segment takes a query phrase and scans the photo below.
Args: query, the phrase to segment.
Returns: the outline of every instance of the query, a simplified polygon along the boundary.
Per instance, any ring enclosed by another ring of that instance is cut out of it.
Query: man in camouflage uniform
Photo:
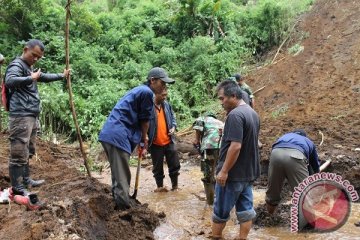
[[[244,78],[240,74],[236,74],[233,76],[236,80],[236,81],[242,90],[246,92],[249,96],[250,100],[250,104],[249,104],[254,110],[255,104],[255,102],[253,92],[249,85],[246,84]]]
[[[193,129],[196,130],[196,137],[194,142],[194,146],[198,149],[202,157],[201,162],[201,170],[205,176],[202,179],[204,186],[205,191],[208,205],[212,205],[214,200],[215,173],[215,169],[219,155],[220,141],[224,124],[223,122],[217,119],[215,115],[211,113],[204,114],[204,116],[197,118],[193,124]]]

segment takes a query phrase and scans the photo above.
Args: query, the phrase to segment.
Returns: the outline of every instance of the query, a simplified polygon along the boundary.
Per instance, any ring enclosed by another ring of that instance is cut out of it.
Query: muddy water
[[[156,193],[152,191],[156,188],[155,182],[152,176],[151,167],[141,169],[140,184],[138,194],[138,199],[143,203],[148,203],[150,208],[158,212],[163,211],[166,215],[166,220],[154,232],[155,239],[162,240],[194,240],[209,239],[211,226],[211,220],[212,208],[206,205],[202,183],[200,180],[202,175],[200,171],[199,167],[190,165],[183,164],[179,180],[180,190],[175,192],[171,191],[162,193]],[[355,227],[354,223],[360,221],[360,203],[352,204],[352,211],[346,224],[335,232],[318,234],[294,234],[290,232],[290,227],[260,228],[256,230],[253,228],[250,232],[249,239],[290,239],[294,240],[301,239],[360,239],[360,227]],[[236,218],[233,212],[224,232],[224,239],[234,239],[238,236],[239,225],[236,224]],[[254,189],[254,202],[255,206],[264,202],[265,189]],[[110,183],[110,178],[109,173],[102,175],[104,182]],[[167,175],[163,183],[170,188],[171,184]],[[136,168],[132,168],[132,181],[134,181]]]

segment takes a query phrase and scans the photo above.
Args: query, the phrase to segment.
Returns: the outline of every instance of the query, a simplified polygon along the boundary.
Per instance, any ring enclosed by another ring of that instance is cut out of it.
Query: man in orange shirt
[[[168,191],[163,185],[164,173],[163,166],[164,158],[165,156],[169,171],[169,175],[172,185],[172,190],[178,189],[178,177],[180,168],[180,164],[176,148],[174,142],[174,135],[176,127],[176,119],[170,104],[166,101],[167,93],[166,89],[160,94],[156,94],[154,102],[154,118],[150,119],[149,134],[149,141],[150,145],[149,148],[151,155],[153,166],[153,175],[156,181],[157,187],[156,192]]]

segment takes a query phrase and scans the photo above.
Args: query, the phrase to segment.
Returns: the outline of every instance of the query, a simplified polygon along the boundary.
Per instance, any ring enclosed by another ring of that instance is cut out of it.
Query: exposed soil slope
[[[281,135],[296,128],[303,128],[318,147],[318,151],[322,160],[333,159],[332,166],[327,170],[340,173],[360,190],[360,133],[360,10],[360,2],[343,0],[318,0],[310,12],[302,16],[289,41],[288,47],[292,46],[297,43],[305,49],[295,56],[289,54],[286,45],[277,57],[274,64],[270,64],[251,73],[248,78],[248,83],[255,90],[263,86],[267,87],[256,95],[256,109],[260,114],[262,122],[260,139],[265,145],[262,151],[262,161],[268,160],[272,143]],[[322,139],[320,131],[324,134],[323,144],[319,146]]]

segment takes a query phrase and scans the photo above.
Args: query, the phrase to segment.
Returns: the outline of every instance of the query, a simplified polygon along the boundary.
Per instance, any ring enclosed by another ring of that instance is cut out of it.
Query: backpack
[[[9,110],[9,104],[7,100],[8,99],[7,96],[7,89],[5,85],[5,82],[2,78],[1,86],[2,104],[6,112],[7,111]]]
[[[9,66],[8,66],[6,70],[5,75],[1,81],[1,102],[5,110],[5,111],[9,111],[10,103],[10,99],[12,95],[13,92],[8,89],[5,84],[5,79],[6,73],[9,67],[13,64],[14,64],[12,61]],[[21,60],[16,63],[15,64],[19,63],[24,69],[24,64],[25,64],[19,57],[19,60]]]

